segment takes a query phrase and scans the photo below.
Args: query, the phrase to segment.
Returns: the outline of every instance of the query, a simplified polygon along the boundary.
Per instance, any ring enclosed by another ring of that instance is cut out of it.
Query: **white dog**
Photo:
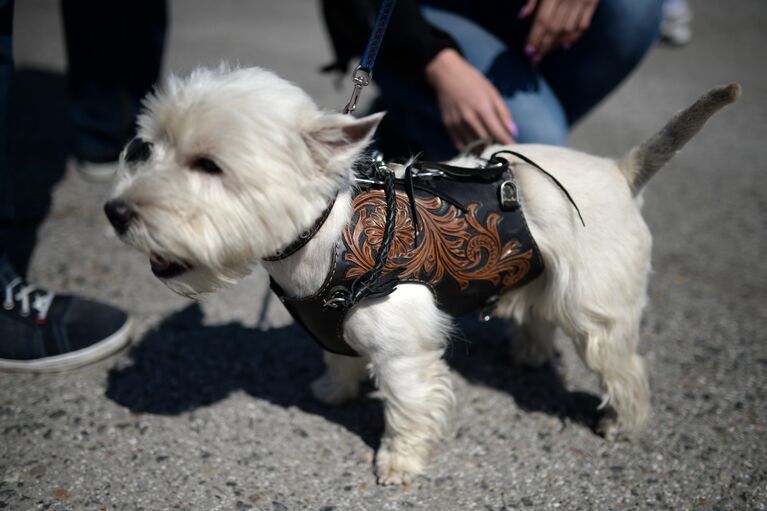
[[[236,281],[261,261],[284,292],[297,297],[314,294],[323,283],[333,248],[350,218],[355,169],[383,114],[360,118],[324,112],[300,89],[263,69],[197,70],[185,79],[174,77],[146,100],[137,137],[123,153],[119,172],[106,211],[122,240],[148,255],[154,273],[175,292],[193,297]],[[515,337],[511,350],[516,363],[539,365],[553,355],[553,330],[559,326],[573,341],[581,360],[600,377],[612,421],[605,428],[607,434],[635,435],[645,425],[649,412],[649,389],[643,360],[636,351],[650,265],[651,235],[640,213],[640,193],[647,180],[689,140],[715,111],[738,98],[740,87],[733,85],[713,90],[671,120],[660,132],[619,161],[591,156],[561,147],[518,145],[513,148],[548,170],[564,185],[580,208],[587,227],[582,227],[571,205],[551,180],[526,163],[512,161],[523,211],[546,266],[544,274],[529,284],[503,295],[494,313],[522,324],[522,335]],[[343,338],[361,357],[325,354],[327,372],[311,385],[316,398],[333,405],[355,397],[368,374],[372,375],[384,398],[386,427],[375,466],[381,484],[407,483],[423,471],[436,442],[444,435],[454,400],[448,368],[443,358],[453,319],[439,309],[430,291],[420,284],[401,284],[388,297],[366,299],[350,311],[343,326]],[[305,246],[287,258],[269,263],[261,260],[287,246],[313,225],[337,195],[326,221]]]

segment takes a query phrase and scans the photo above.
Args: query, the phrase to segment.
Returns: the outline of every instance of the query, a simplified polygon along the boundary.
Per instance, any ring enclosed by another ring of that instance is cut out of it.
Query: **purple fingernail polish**
[[[565,50],[568,50],[574,45],[570,42],[565,42],[562,46]]]
[[[511,135],[516,138],[518,135],[518,128],[514,121],[509,121],[508,125],[508,129]]]
[[[530,56],[534,54],[536,50],[536,48],[532,45],[529,44],[525,47],[524,51],[526,55]]]
[[[520,10],[517,16],[517,19],[522,19],[526,17],[527,15],[527,10],[528,6],[526,3]]]

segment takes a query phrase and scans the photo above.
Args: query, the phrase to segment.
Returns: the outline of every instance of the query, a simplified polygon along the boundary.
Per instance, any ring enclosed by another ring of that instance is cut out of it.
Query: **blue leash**
[[[383,0],[380,7],[373,29],[359,64],[354,70],[351,78],[354,85],[351,97],[344,109],[344,114],[350,114],[356,110],[359,97],[363,88],[369,84],[372,77],[372,71],[382,42],[397,0]]]

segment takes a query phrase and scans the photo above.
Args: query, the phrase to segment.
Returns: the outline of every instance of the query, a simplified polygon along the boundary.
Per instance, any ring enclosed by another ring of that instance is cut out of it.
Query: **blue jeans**
[[[135,120],[142,99],[152,88],[159,75],[166,34],[167,9],[165,0],[87,0],[63,0],[61,4],[66,40],[68,65],[67,70],[71,118],[75,128],[73,154],[78,159],[93,162],[116,161],[126,141],[132,137]]]
[[[6,264],[5,245],[11,229],[14,214],[13,195],[11,184],[10,173],[8,169],[8,122],[10,83],[13,72],[12,39],[13,2],[9,0],[0,0],[0,278]]]
[[[124,0],[114,1],[92,0],[63,0],[61,6],[65,27],[67,47],[70,112],[75,131],[73,153],[79,159],[96,162],[115,161],[131,133],[141,98],[150,91],[159,74],[167,21],[166,0]],[[15,215],[14,211],[12,173],[8,163],[8,118],[13,70],[12,37],[13,0],[0,0],[0,273],[7,265],[7,248],[10,242]]]
[[[600,0],[589,28],[569,50],[557,49],[548,54],[535,68],[522,53],[531,20],[517,21],[517,13],[524,3],[511,1],[474,0],[470,2],[455,0],[431,0],[423,4],[422,11],[428,22],[452,36],[466,59],[492,82],[505,100],[519,129],[518,142],[565,145],[569,128],[580,119],[620,84],[636,66],[657,38],[661,16],[661,0]],[[442,122],[436,99],[430,91],[421,90],[389,69],[380,66],[375,72],[375,79],[382,93],[375,107],[388,112],[381,130],[380,145],[388,157],[407,156],[421,151],[426,159],[439,160],[452,157],[456,151]],[[391,154],[393,148],[403,154]]]

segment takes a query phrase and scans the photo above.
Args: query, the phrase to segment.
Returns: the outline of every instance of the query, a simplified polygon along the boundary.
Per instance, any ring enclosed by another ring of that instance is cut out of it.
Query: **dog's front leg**
[[[311,384],[311,390],[316,399],[326,404],[337,405],[358,397],[360,386],[367,376],[366,367],[366,359],[362,357],[352,357],[325,352],[323,356],[326,366],[325,373]]]
[[[369,356],[374,377],[384,401],[385,413],[385,432],[376,457],[376,471],[380,485],[408,483],[423,471],[437,442],[444,436],[454,404],[454,397],[448,368],[442,357],[451,325],[450,318],[437,309],[430,291],[425,286],[409,284],[401,286],[386,298],[370,300],[351,312],[345,326],[347,334],[355,348]]]
[[[422,473],[429,460],[436,443],[443,437],[447,428],[449,416],[454,404],[454,396],[447,366],[442,357],[442,349],[417,354],[403,355],[373,362],[373,369],[384,400],[385,412],[385,432],[376,455],[376,471],[379,484],[406,484]]]

